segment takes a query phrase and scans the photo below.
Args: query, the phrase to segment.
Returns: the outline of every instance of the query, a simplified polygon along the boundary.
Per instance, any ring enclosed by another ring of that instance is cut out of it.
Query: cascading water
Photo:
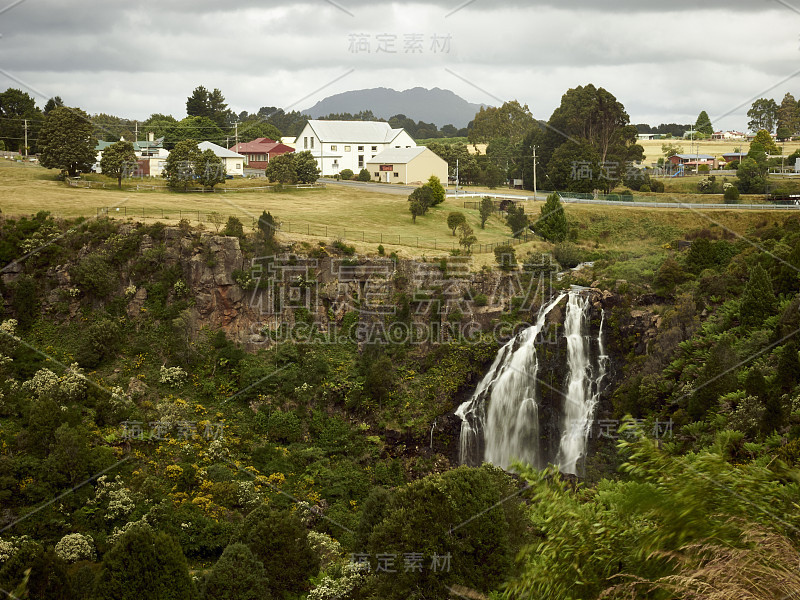
[[[562,293],[540,310],[536,322],[501,348],[489,371],[479,384],[470,400],[459,406],[456,413],[462,420],[460,443],[460,460],[462,464],[477,465],[485,461],[506,469],[516,460],[540,468],[548,462],[556,462],[562,472],[576,474],[577,462],[584,455],[595,408],[598,401],[608,361],[602,342],[603,316],[597,341],[597,359],[592,357],[592,342],[587,335],[589,300],[581,288],[574,288],[567,294]],[[557,451],[548,454],[543,448],[540,432],[541,388],[539,378],[540,361],[536,345],[549,313],[566,297],[568,297],[564,326],[567,348],[568,377],[565,390],[556,392],[563,396],[563,408],[559,406],[560,418],[557,427],[559,438]]]

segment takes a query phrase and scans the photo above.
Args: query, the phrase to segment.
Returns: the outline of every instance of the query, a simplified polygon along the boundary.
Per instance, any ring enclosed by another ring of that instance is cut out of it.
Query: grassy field
[[[690,140],[676,139],[660,140],[645,140],[637,142],[644,148],[645,154],[644,164],[649,165],[656,162],[663,157],[662,145],[669,144],[681,146],[685,153],[709,154],[721,158],[722,154],[731,153],[740,148],[746,153],[749,148],[749,141],[717,141],[703,140],[696,142],[693,150]],[[800,141],[792,141],[794,142],[778,143],[778,146],[783,148],[783,156],[788,156],[800,147]]]
[[[264,209],[277,216],[283,222],[282,239],[312,246],[324,239],[344,239],[360,253],[375,254],[380,242],[388,253],[395,251],[406,257],[447,255],[455,239],[445,224],[448,213],[455,210],[464,211],[481,245],[508,240],[509,230],[498,216],[492,216],[484,230],[480,229],[477,210],[463,209],[463,200],[449,199],[413,224],[404,196],[332,186],[326,189],[273,192],[256,191],[226,194],[181,194],[162,191],[136,192],[127,190],[70,188],[55,179],[56,172],[36,166],[0,161],[0,210],[6,215],[23,215],[45,210],[62,217],[95,217],[99,207],[109,207],[109,215],[126,219],[175,223],[182,217],[194,223],[201,222],[212,231],[214,226],[208,223],[208,213],[237,216],[248,228]],[[716,209],[658,209],[587,205],[566,205],[567,217],[576,229],[578,243],[586,249],[639,254],[658,248],[694,229],[721,227],[743,236],[759,222],[784,220],[796,215],[792,212],[763,212]],[[550,248],[545,242],[529,242],[518,247],[518,254]],[[525,202],[527,214],[538,216],[543,202]],[[476,256],[476,266],[494,263],[490,252]],[[675,199],[686,201],[688,197],[669,194],[657,194],[659,200]],[[717,200],[715,196],[698,196],[707,201]]]

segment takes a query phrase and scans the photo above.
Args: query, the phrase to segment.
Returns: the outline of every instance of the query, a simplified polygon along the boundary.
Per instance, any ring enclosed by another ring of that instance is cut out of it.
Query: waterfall
[[[506,469],[516,460],[540,468],[549,462],[555,462],[562,472],[576,474],[578,461],[584,456],[596,406],[600,397],[609,359],[605,352],[602,339],[604,320],[603,313],[596,343],[588,336],[590,300],[582,288],[575,287],[567,294],[562,292],[551,302],[540,309],[536,322],[502,347],[488,372],[481,381],[470,399],[459,406],[455,414],[461,418],[460,459],[461,464],[478,465],[485,461]],[[568,297],[564,322],[564,336],[566,340],[568,375],[562,390],[552,390],[563,399],[545,415],[540,415],[542,395],[538,378],[540,363],[536,344],[550,312],[565,298]],[[546,431],[556,433],[553,438],[558,444],[548,453],[543,446],[543,437],[547,437]],[[551,426],[539,435],[544,422]]]
[[[489,371],[481,381],[471,399],[459,406],[455,414],[462,419],[460,442],[460,461],[464,464],[479,464],[484,460],[507,469],[515,459],[538,466],[538,419],[537,388],[538,360],[535,343],[545,323],[546,315],[567,295],[562,293],[553,301],[540,310],[536,323],[522,332],[501,348]]]

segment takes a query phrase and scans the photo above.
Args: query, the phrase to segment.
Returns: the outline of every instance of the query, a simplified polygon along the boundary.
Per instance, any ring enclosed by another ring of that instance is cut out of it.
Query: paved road
[[[372,182],[372,183],[356,181],[345,181],[326,178],[322,178],[317,181],[330,185],[336,185],[361,189],[367,191],[390,194],[407,196],[416,189],[416,186],[410,186],[394,184],[384,184]]]

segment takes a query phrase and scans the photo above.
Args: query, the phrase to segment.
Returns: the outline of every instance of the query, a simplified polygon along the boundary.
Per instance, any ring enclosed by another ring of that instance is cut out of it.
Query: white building
[[[426,147],[415,147],[411,148],[390,148],[380,153],[366,163],[373,181],[378,181],[388,183],[417,184],[423,184],[433,175],[437,176],[445,186],[448,179],[448,163]]]
[[[333,176],[348,168],[357,175],[373,158],[384,150],[416,147],[416,143],[404,129],[394,129],[384,122],[342,121],[310,120],[296,140],[295,145],[296,152],[310,151],[315,158],[323,176]]]
[[[208,141],[198,143],[198,147],[201,152],[211,149],[217,157],[221,159],[226,169],[226,174],[236,176],[244,176],[244,172],[245,156]]]
[[[164,137],[155,139],[153,132],[148,132],[147,136],[147,140],[132,142],[135,154],[139,165],[133,175],[136,176],[152,176],[157,177],[161,175],[167,158],[169,154],[168,150],[164,149],[163,145]],[[96,147],[97,152],[95,165],[93,167],[93,171],[97,173],[101,173],[100,162],[104,149],[116,142],[99,141]],[[125,141],[123,137],[119,141]]]

